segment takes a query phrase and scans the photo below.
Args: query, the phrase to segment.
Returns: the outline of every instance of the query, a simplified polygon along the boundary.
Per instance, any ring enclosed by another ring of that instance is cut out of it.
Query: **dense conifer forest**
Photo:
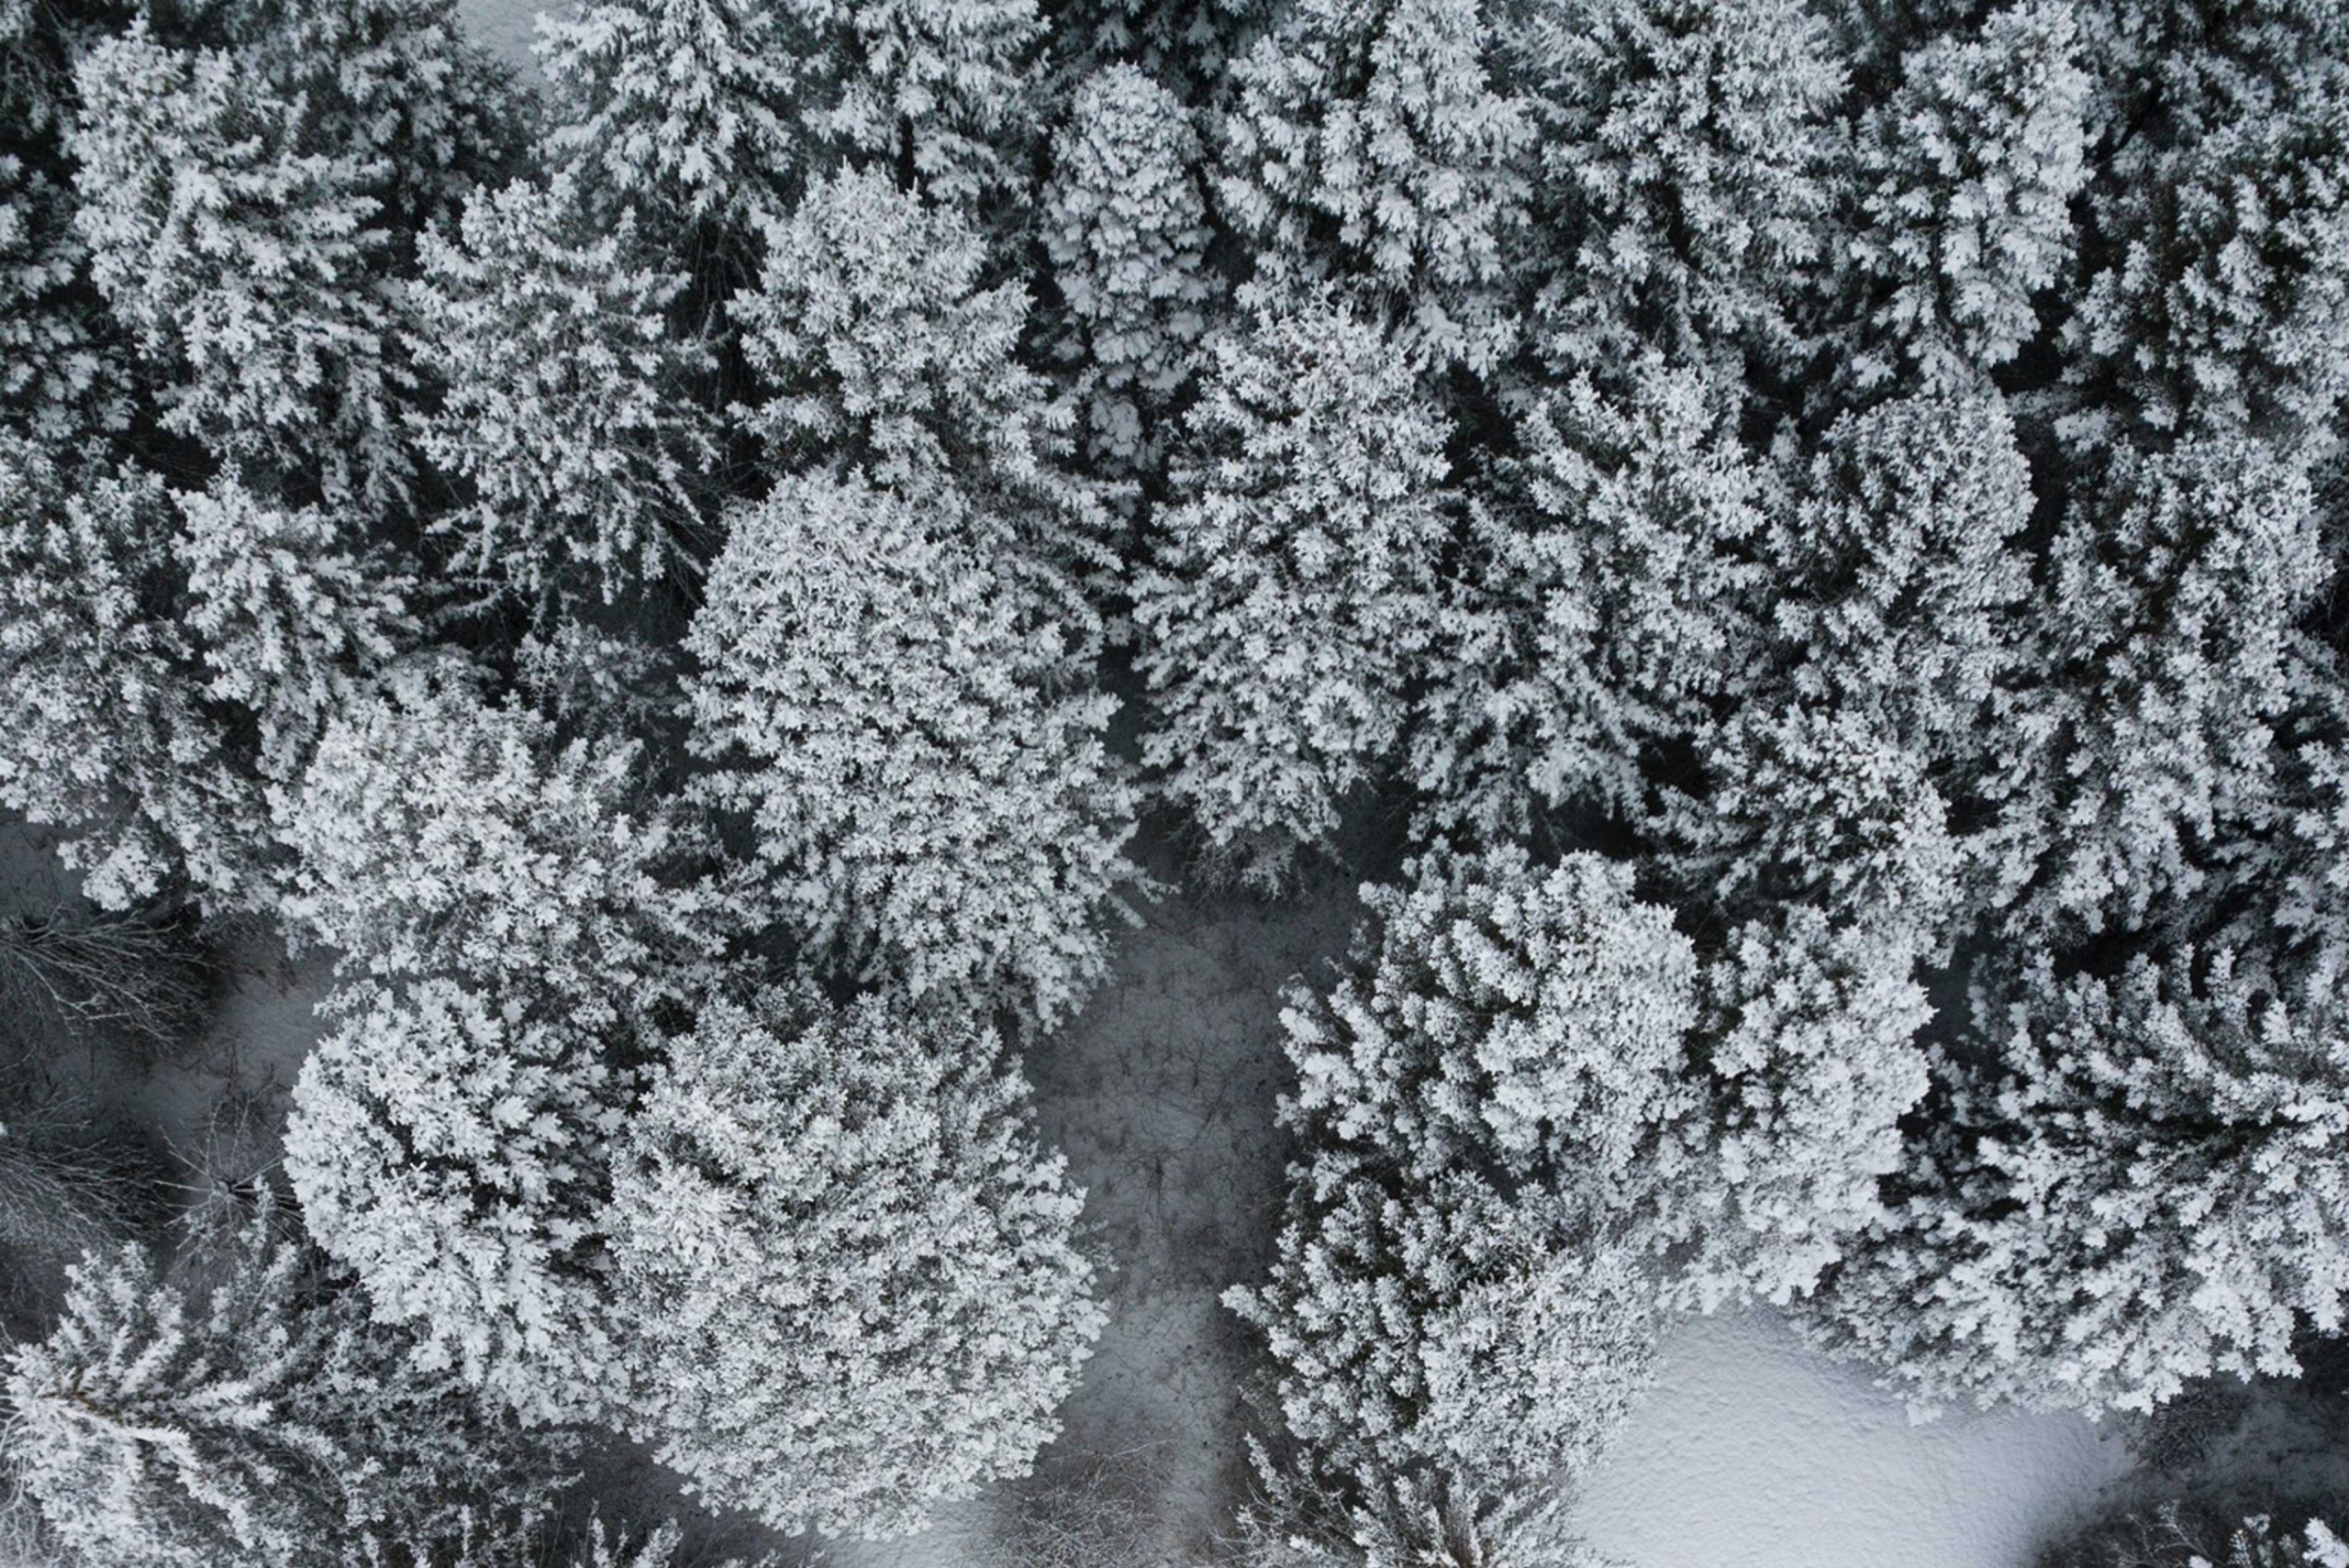
[[[468,41],[451,0],[0,0],[0,806],[13,859],[0,921],[0,1555],[96,1568],[689,1568],[696,1518],[747,1519],[777,1547],[905,1535],[1035,1469],[1108,1322],[1120,1232],[1095,1222],[1038,1099],[1153,917],[1212,906],[1240,924],[1341,905],[1341,931],[1265,995],[1262,1154],[1286,1165],[1277,1213],[1230,1205],[1245,1272],[1219,1281],[1250,1461],[1213,1551],[1244,1568],[1573,1568],[1575,1482],[1609,1450],[1677,1317],[1765,1307],[1915,1407],[2066,1410],[2116,1423],[2152,1473],[2217,1410],[2288,1409],[2348,1436],[2349,1064],[2349,6],[2310,0],[594,0],[541,19],[531,80]],[[2218,1484],[2132,1495],[2045,1558],[2069,1568],[2349,1568],[2342,1495]],[[195,1148],[108,1111],[109,1081],[189,1059],[237,966],[262,951],[320,976],[317,1030],[278,1095],[215,1106]],[[1137,1568],[1110,1463],[1000,1544],[1020,1568]],[[667,1479],[670,1510],[637,1517],[575,1484],[620,1447]]]

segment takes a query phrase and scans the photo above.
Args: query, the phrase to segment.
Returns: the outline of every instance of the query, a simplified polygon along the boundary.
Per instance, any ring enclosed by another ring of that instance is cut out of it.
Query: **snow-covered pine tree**
[[[2045,962],[2022,973],[1976,1020],[1979,1040],[1941,1060],[1935,1119],[1912,1144],[1895,1223],[1865,1255],[1848,1263],[1825,1298],[1824,1334],[1833,1346],[1889,1370],[1920,1405],[2011,1400],[2036,1407],[2145,1409],[2204,1376],[2294,1373],[2293,1335],[2303,1323],[2336,1329],[2349,1299],[2349,1166],[2340,1153],[2349,1131],[2349,1051],[2334,996],[2287,1002],[2226,956],[2182,950],[2164,967],[2141,955],[2114,981],[2058,977]]]
[[[1174,501],[1155,518],[1151,559],[1133,584],[1140,670],[1152,691],[1153,724],[1143,739],[1143,760],[1204,832],[1208,861],[1267,889],[1287,878],[1298,853],[1330,849],[1344,799],[1375,782],[1402,749],[1414,673],[1439,634],[1439,568],[1456,528],[1444,449],[1451,427],[1421,394],[1419,379],[1384,329],[1323,294],[1271,305],[1210,345],[1208,364],[1169,480]]]
[[[322,141],[384,165],[383,183],[375,192],[386,225],[408,237],[435,222],[452,222],[465,195],[481,183],[495,184],[528,157],[528,139],[540,111],[529,89],[516,84],[513,69],[471,40],[457,0],[237,0],[217,11],[255,71],[302,93],[318,114]]]
[[[2280,990],[2329,995],[2349,983],[2349,684],[2342,681],[2337,657],[2304,642],[2295,649],[2299,705],[2292,717],[2290,743],[2277,748],[2275,785],[2259,833],[2231,844],[2227,879],[2237,885],[2228,900],[2236,917],[2217,926],[2209,940],[2258,954]]]
[[[118,425],[128,413],[111,384],[113,367],[88,312],[70,293],[81,272],[85,250],[71,228],[72,201],[63,183],[15,152],[0,150],[0,414],[12,427],[46,441],[61,442],[89,424]]]
[[[1503,255],[1524,218],[1525,171],[1519,165],[1533,136],[1524,104],[1495,85],[1493,27],[1477,0],[1296,0],[1231,67],[1233,99],[1222,120],[1217,189],[1227,219],[1257,246],[1257,267],[1276,288],[1334,283],[1358,294],[1403,353],[1432,367],[1460,362],[1485,373],[1506,348],[1509,323]]]
[[[385,277],[391,237],[379,221],[388,161],[326,139],[308,95],[281,89],[238,50],[173,48],[141,21],[91,46],[75,68],[80,102],[67,147],[76,164],[76,232],[90,250],[92,276],[121,326],[160,378],[164,426],[262,472],[318,487],[336,501],[380,504],[404,494],[411,468],[396,406],[406,376],[391,338],[397,308]]]
[[[635,1093],[631,1072],[614,1065],[615,1030],[596,1031],[551,996],[531,1006],[507,990],[439,976],[347,985],[332,1000],[340,1020],[304,1062],[284,1138],[284,1164],[310,1234],[340,1263],[356,1273],[377,1320],[404,1327],[417,1369],[453,1375],[532,1421],[591,1419],[612,1413],[624,1351],[609,1315],[602,1261],[609,1150]]]
[[[1083,1196],[1063,1185],[1060,1158],[1038,1151],[1025,1082],[1003,1062],[994,1031],[955,1012],[907,1012],[869,996],[835,1010],[813,992],[765,991],[750,1006],[712,1000],[691,1035],[675,1040],[628,1126],[612,1179],[610,1257],[634,1366],[632,1424],[711,1506],[743,1507],[781,1529],[883,1537],[921,1529],[930,1507],[1028,1471],[1103,1321],[1090,1293],[1092,1268],[1070,1240]]]
[[[641,211],[653,220],[656,241],[696,224],[746,229],[781,198],[802,160],[802,131],[791,122],[802,62],[783,7],[738,0],[603,0],[562,16],[540,16],[538,60],[550,83],[551,119],[546,139],[552,162],[597,199]]]
[[[1114,472],[1147,471],[1155,464],[1159,419],[1197,368],[1198,344],[1224,285],[1205,260],[1210,231],[1197,174],[1205,153],[1190,114],[1172,92],[1135,66],[1113,63],[1088,76],[1076,89],[1066,121],[1052,139],[1053,173],[1043,200],[1042,234],[1060,305],[1055,352],[1074,370],[1087,408],[1087,450]]]
[[[1186,104],[1201,106],[1225,90],[1230,61],[1248,49],[1271,8],[1261,0],[1041,0],[1040,10],[1046,23],[1046,45],[1054,65],[1050,75],[1075,81],[1119,63],[1133,64],[1177,92]]]
[[[1609,1240],[1577,1203],[1543,1194],[1506,1196],[1471,1171],[1397,1182],[1361,1159],[1326,1153],[1293,1171],[1290,1212],[1266,1283],[1227,1292],[1225,1303],[1256,1329],[1277,1370],[1278,1431],[1255,1454],[1269,1491],[1306,1517],[1281,1522],[1344,1539],[1355,1533],[1356,1516],[1388,1514],[1396,1492],[1433,1487],[1475,1511],[1584,1468],[1604,1450],[1651,1374],[1658,1321],[1642,1259]]]
[[[1280,1114],[1305,1144],[1270,1280],[1225,1297],[1263,1336],[1275,1363],[1282,1435],[1258,1456],[1269,1485],[1332,1517],[1310,1522],[1343,1540],[1353,1514],[1389,1518],[1397,1487],[1445,1493],[1474,1514],[1598,1453],[1644,1379],[1653,1346],[1655,1287],[1646,1270],[1656,1184],[1669,1180],[1674,1147],[1666,1130],[1692,1104],[1679,1084],[1687,1029],[1696,1020],[1696,956],[1665,911],[1633,900],[1629,871],[1581,854],[1544,872],[1512,849],[1475,862],[1419,862],[1408,886],[1364,890],[1379,927],[1326,996],[1292,981],[1282,1019],[1299,1085]]]
[[[1880,1183],[1898,1172],[1905,1157],[1900,1125],[1927,1092],[1926,1055],[1918,1036],[1931,1016],[1909,944],[1877,929],[1836,928],[1819,910],[1797,905],[1769,910],[1736,928],[1701,969],[1689,1077],[1699,1102],[1675,1129],[1685,1151],[1661,1192],[1660,1234],[1696,1243],[1673,1266],[1671,1295],[1709,1310],[1725,1299],[1753,1295],[1781,1304],[1812,1292],[1824,1273],[1885,1218]]]
[[[849,171],[811,179],[805,196],[767,235],[766,261],[758,287],[729,303],[747,360],[771,393],[742,417],[787,468],[802,469],[828,457],[863,468],[879,483],[916,491],[935,489],[970,473],[1030,468],[1052,428],[1043,383],[1015,358],[1029,300],[1017,282],[985,283],[989,264],[979,235],[963,214],[901,189],[880,171]]]
[[[1081,651],[1053,611],[971,543],[960,516],[943,503],[874,485],[852,471],[843,479],[811,473],[785,479],[763,501],[739,508],[685,645],[702,666],[687,679],[695,752],[718,765],[701,783],[710,799],[747,813],[771,898],[819,967],[972,1011],[1008,1006],[1025,1022],[1049,1029],[1071,1014],[1108,971],[1109,923],[1141,877],[1121,853],[1137,808],[1133,790],[1103,745],[1113,700],[1090,690]]]
[[[958,206],[979,217],[986,206],[1018,200],[1027,190],[1025,144],[1036,117],[1037,59],[1045,29],[1036,0],[860,0],[837,9],[826,0],[805,0],[811,15],[833,29],[826,42],[831,77],[823,102],[802,112],[829,150],[870,167],[887,167],[938,202]]]
[[[1742,915],[1793,901],[1813,906],[1911,951],[1943,951],[1961,915],[1973,912],[1965,897],[1972,868],[1922,749],[1867,708],[1793,700],[1778,706],[1767,687],[1702,739],[1699,752],[1708,787],[1700,798],[1671,795],[1665,823],[1674,838],[1664,858],[1696,903]]]
[[[1532,103],[1539,159],[1531,203],[1537,248],[1513,263],[1514,282],[1541,293],[1535,321],[1544,355],[1565,375],[1637,364],[1642,349],[1654,347],[1681,361],[1745,344],[1783,355],[1793,344],[1787,313],[1805,276],[1823,261],[1836,153],[1830,117],[1845,85],[1824,25],[1801,0],[1574,0],[1508,12],[1502,47],[1515,89]]]
[[[103,324],[80,284],[87,254],[72,229],[72,178],[61,142],[72,115],[72,52],[77,42],[75,23],[56,7],[10,0],[0,6],[0,419],[6,427],[54,444],[90,429],[119,427],[129,412],[117,357],[103,335]]]
[[[357,693],[334,715],[299,783],[271,792],[280,835],[294,855],[283,907],[295,931],[337,950],[346,974],[462,977],[518,1006],[552,996],[566,1018],[590,1031],[693,992],[696,969],[723,945],[722,900],[716,887],[692,878],[700,847],[663,802],[645,798],[637,745],[618,740],[559,742],[549,721],[516,703],[486,701],[473,671],[451,654],[426,654],[388,670],[375,689]]]
[[[1902,57],[1902,86],[1858,127],[1855,229],[1844,250],[1865,300],[1844,303],[1846,314],[1862,317],[1869,345],[1844,367],[1853,384],[1866,388],[1899,374],[1931,390],[1973,386],[2041,333],[2033,296],[2057,284],[2072,257],[2071,202],[2084,183],[2087,76],[2077,64],[2079,29],[2071,6],[2027,0],[1992,15],[1972,36],[1940,36]]]
[[[1696,954],[1666,910],[1634,899],[1630,870],[1582,853],[1544,870],[1514,847],[1470,859],[1425,858],[1410,866],[1407,884],[1364,890],[1377,933],[1358,942],[1351,970],[1324,995],[1294,982],[1286,994],[1283,1025],[1299,1083],[1283,1115],[1315,1147],[1339,1148],[1393,1163],[1424,1182],[1454,1171],[1486,1172],[1518,1187],[1553,1188],[1608,1212],[1632,1213],[1650,1195],[1658,1129],[1676,1118],[1688,1098],[1679,1084],[1687,1032],[1696,1020]]]
[[[368,1321],[363,1304],[317,1277],[312,1258],[272,1235],[275,1219],[265,1210],[200,1269],[166,1273],[138,1246],[89,1254],[73,1271],[62,1318],[46,1340],[17,1345],[7,1358],[8,1464],[56,1540],[89,1568],[345,1568],[372,1559],[386,1568],[426,1568],[466,1542],[493,1556],[518,1547],[546,1508],[562,1444],[526,1437],[511,1419],[477,1411],[452,1384],[407,1371],[395,1335]],[[389,1542],[403,1542],[414,1555],[382,1555]]]
[[[1646,808],[1646,764],[1654,749],[1688,746],[1749,684],[1764,645],[1760,606],[1767,576],[1753,556],[1777,499],[1771,474],[1737,440],[1731,390],[1706,373],[1648,355],[1628,370],[1629,394],[1611,395],[1587,376],[1539,399],[1520,422],[1504,481],[1469,512],[1471,545],[1453,591],[1453,632],[1435,664],[1410,762],[1428,826],[1470,828],[1488,842],[1514,836],[1565,807],[1588,805],[1636,820]]]
[[[435,529],[455,537],[454,571],[507,587],[542,608],[571,592],[594,591],[607,604],[631,584],[692,567],[691,543],[698,524],[697,481],[715,462],[714,419],[694,402],[695,383],[713,363],[707,345],[674,336],[665,317],[687,281],[648,266],[630,211],[596,233],[569,176],[541,185],[526,180],[472,196],[453,236],[429,230],[417,238],[421,279],[413,295],[413,356],[442,393],[430,414],[413,416],[424,457],[471,488],[471,502],[434,519]]]

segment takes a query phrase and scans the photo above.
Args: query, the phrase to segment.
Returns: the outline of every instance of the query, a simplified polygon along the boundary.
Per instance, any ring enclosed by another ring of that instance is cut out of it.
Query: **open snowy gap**
[[[1690,1319],[1674,1329],[1664,1348],[1657,1383],[1585,1485],[1579,1524],[1589,1544],[1638,1568],[2026,1568],[2041,1545],[2083,1518],[2131,1466],[2118,1432],[2072,1415],[1958,1411],[1913,1426],[1898,1396],[1876,1387],[1866,1370],[1830,1361],[1807,1348],[1784,1323],[1763,1312]]]

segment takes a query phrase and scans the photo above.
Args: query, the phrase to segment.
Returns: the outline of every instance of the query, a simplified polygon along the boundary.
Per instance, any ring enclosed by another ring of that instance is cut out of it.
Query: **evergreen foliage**
[[[140,24],[95,45],[78,64],[79,114],[67,145],[77,164],[77,232],[89,250],[91,274],[111,311],[163,384],[161,399],[168,429],[215,444],[229,457],[316,484],[335,500],[378,503],[404,490],[412,469],[396,411],[408,375],[395,350],[395,302],[384,278],[390,236],[378,221],[385,164],[328,139],[309,96],[280,86],[233,50],[173,47]]]
[[[2188,950],[2165,969],[2139,957],[2117,981],[2059,977],[2045,962],[2016,978],[2006,1005],[1976,1024],[1998,1051],[1991,1072],[1953,1057],[1937,1063],[1944,1116],[1924,1134],[1936,1144],[1905,1173],[1916,1183],[1881,1241],[1835,1283],[1830,1333],[1898,1372],[1920,1404],[2010,1399],[2037,1407],[2146,1409],[2199,1376],[2293,1373],[2295,1327],[2341,1323],[2349,1267],[2339,1244],[2349,1179],[2332,1154],[2343,1102],[2343,1049],[2330,1001],[2290,1007],[2222,955],[2200,962]]]
[[[2349,518],[2349,13],[2332,0],[593,0],[544,29],[545,112],[459,38],[452,0],[0,5],[0,806],[55,839],[89,901],[0,944],[58,1018],[139,1020],[118,936],[254,916],[337,952],[340,983],[284,1140],[306,1227],[351,1285],[254,1240],[201,1282],[134,1252],[93,1256],[56,1336],[12,1358],[29,1493],[94,1562],[440,1567],[494,1557],[529,1528],[485,1479],[511,1420],[597,1419],[654,1443],[710,1499],[823,1533],[894,1532],[1031,1462],[1098,1324],[1065,1185],[996,1030],[1040,1046],[1102,984],[1160,803],[1198,875],[1277,895],[1325,861],[1381,876],[1352,967],[1286,995],[1296,1164],[1270,1274],[1231,1296],[1270,1360],[1262,1473],[1300,1562],[1420,1568],[1564,1561],[1551,1484],[1589,1462],[1640,1382],[1659,1308],[1768,1299],[1917,1398],[2142,1410],[2204,1376],[2279,1376],[2344,1310],[2342,1005],[2349,971],[2349,695],[2336,575]],[[2244,1561],[2332,1551],[2244,1527]],[[597,1568],[678,1545],[588,1539]]]
[[[1067,123],[1052,140],[1054,173],[1043,202],[1043,237],[1066,325],[1059,353],[1077,366],[1085,392],[1087,449],[1113,468],[1141,468],[1154,450],[1155,427],[1197,369],[1199,340],[1223,289],[1206,261],[1210,234],[1206,203],[1196,180],[1205,154],[1191,116],[1174,94],[1132,65],[1108,65],[1085,79],[1074,95]]]
[[[462,1545],[493,1552],[517,1548],[545,1508],[551,1451],[506,1419],[475,1411],[450,1383],[407,1371],[395,1337],[371,1323],[355,1298],[317,1279],[299,1248],[275,1239],[267,1211],[223,1245],[206,1279],[165,1273],[138,1246],[89,1254],[74,1270],[62,1319],[47,1340],[17,1345],[8,1357],[9,1454],[17,1477],[58,1541],[95,1568],[332,1568],[392,1562],[421,1568]]]
[[[1089,1294],[1093,1268],[1070,1243],[1082,1195],[1063,1185],[1061,1160],[1035,1149],[1027,1087],[986,1029],[867,998],[836,1011],[812,994],[766,991],[749,1006],[712,1001],[691,1036],[674,1040],[627,1127],[612,1176],[610,1249],[619,1311],[629,1326],[635,1423],[710,1504],[750,1509],[778,1529],[877,1538],[920,1529],[934,1504],[972,1496],[983,1482],[1026,1473],[1103,1321]]]
[[[1507,340],[1504,250],[1524,221],[1526,178],[1519,161],[1534,136],[1525,103],[1495,89],[1492,28],[1475,0],[1404,0],[1370,6],[1358,0],[1297,0],[1230,68],[1235,101],[1223,121],[1218,191],[1229,220],[1255,243],[1257,266],[1274,287],[1332,279],[1360,291],[1399,343],[1426,362],[1489,369]]]
[[[709,799],[746,814],[769,897],[808,956],[826,971],[980,1010],[1008,1006],[1023,1022],[1050,1029],[1066,1018],[1108,972],[1109,920],[1124,912],[1121,893],[1141,881],[1121,850],[1133,827],[1134,791],[1102,740],[1115,702],[1082,685],[1081,646],[1020,582],[972,546],[953,509],[876,485],[854,473],[785,479],[762,503],[738,510],[685,645],[702,667],[687,679],[696,753],[715,764],[698,782]]]
[[[362,984],[335,997],[340,1021],[305,1062],[285,1137],[284,1163],[309,1231],[334,1259],[357,1273],[376,1318],[409,1329],[417,1368],[457,1375],[534,1420],[587,1418],[607,1410],[618,1355],[600,1283],[608,1146],[625,1117],[629,1082],[606,1062],[605,1042],[556,1006],[530,1009],[451,978]]]
[[[610,232],[592,232],[573,182],[560,178],[544,187],[524,181],[470,198],[453,237],[429,230],[418,238],[421,280],[413,296],[415,362],[442,388],[440,406],[417,421],[419,450],[438,469],[473,487],[473,505],[437,518],[435,528],[455,539],[451,571],[505,585],[536,604],[592,587],[608,604],[632,584],[693,566],[690,547],[697,524],[696,481],[716,461],[713,421],[693,404],[694,381],[711,368],[706,345],[674,339],[666,317],[686,283],[645,265],[633,213],[624,212]]]
[[[802,0],[771,7],[724,0],[597,0],[543,25],[539,58],[557,94],[551,147],[556,163],[615,202],[640,206],[681,227],[714,219],[740,229],[781,208],[816,174],[846,163],[900,175],[939,200],[968,206],[1017,190],[1019,142],[1032,117],[1036,50],[1043,29],[1033,0],[857,0],[845,6]]]
[[[1151,560],[1133,584],[1140,669],[1152,688],[1156,722],[1143,740],[1143,760],[1203,830],[1212,857],[1256,886],[1278,886],[1299,852],[1330,849],[1344,799],[1375,782],[1402,748],[1413,669],[1433,644],[1439,625],[1438,572],[1452,532],[1445,423],[1380,328],[1327,296],[1308,296],[1257,312],[1242,328],[1217,339],[1170,477],[1178,501],[1157,517]]]
[[[550,722],[516,703],[485,701],[469,668],[439,656],[401,664],[336,713],[298,784],[273,795],[281,837],[295,857],[283,907],[298,930],[337,950],[345,973],[455,977],[491,985],[518,1003],[558,996],[570,1018],[595,1030],[681,992],[692,964],[717,954],[724,929],[716,890],[685,877],[696,851],[691,834],[660,801],[640,801],[640,748],[629,741],[559,740]]]

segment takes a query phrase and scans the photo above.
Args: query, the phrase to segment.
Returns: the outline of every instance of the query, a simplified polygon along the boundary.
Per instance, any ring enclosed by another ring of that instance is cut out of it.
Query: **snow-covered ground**
[[[1587,1478],[1580,1525],[1588,1543],[1635,1568],[2027,1568],[2037,1547],[2086,1512],[2129,1467],[2119,1435],[2070,1416],[1960,1412],[1912,1426],[1898,1397],[1875,1387],[1865,1371],[1815,1355],[1781,1322],[1763,1313],[1690,1319],[1667,1340],[1657,1381],[1614,1448]]]

